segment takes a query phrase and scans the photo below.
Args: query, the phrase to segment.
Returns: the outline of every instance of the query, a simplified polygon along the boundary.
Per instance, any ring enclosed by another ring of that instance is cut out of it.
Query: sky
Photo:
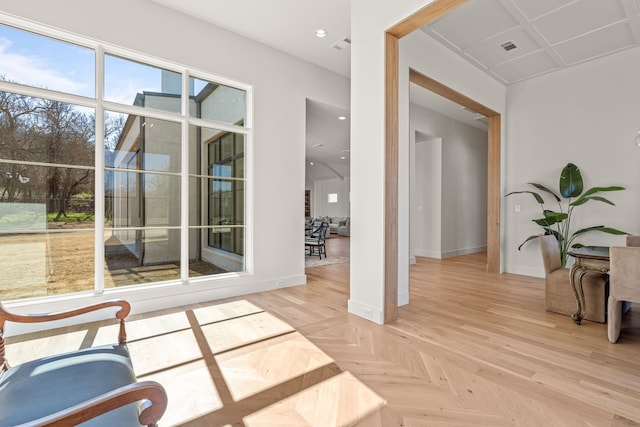
[[[5,79],[28,85],[42,87],[62,92],[91,97],[95,96],[95,54],[93,50],[15,29],[11,27],[0,25],[0,73]],[[125,60],[108,55],[105,60],[105,95],[108,100],[130,105],[134,100],[136,93],[144,90],[153,91],[160,91],[160,69]]]
[[[96,93],[95,50],[35,34],[0,24],[0,75],[7,80],[26,85],[45,88],[61,92],[94,98]],[[104,58],[104,96],[106,100],[132,106],[137,93],[145,91],[154,92],[162,92],[162,69],[123,58],[107,53]],[[191,88],[197,93],[209,82],[191,77]],[[167,89],[181,92],[181,74],[171,71],[167,71],[175,76],[177,87]],[[231,94],[244,91],[236,89],[230,89]],[[216,117],[207,117],[220,120],[224,118],[215,113]],[[86,109],[75,106],[77,110],[87,113]],[[157,106],[160,110],[165,108]]]

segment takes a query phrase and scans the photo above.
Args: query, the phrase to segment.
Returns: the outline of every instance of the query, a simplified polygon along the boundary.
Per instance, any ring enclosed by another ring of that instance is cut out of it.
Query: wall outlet
[[[281,279],[280,279],[276,281],[276,284],[278,288],[284,288],[285,286],[285,281]]]
[[[515,212],[518,213],[521,211],[521,208],[519,204],[516,204],[515,207]]]
[[[370,308],[365,308],[367,307],[363,308],[363,314],[365,318],[370,319],[372,318],[372,312]]]

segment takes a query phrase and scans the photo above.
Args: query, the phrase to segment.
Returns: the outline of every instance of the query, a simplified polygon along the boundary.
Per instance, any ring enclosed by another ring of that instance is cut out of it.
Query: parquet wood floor
[[[248,383],[217,391],[198,371],[211,360],[199,360],[189,351],[195,326],[196,344],[227,345],[231,339],[211,325],[197,326],[211,321],[211,310],[203,310],[215,304],[237,302],[241,316],[248,302],[284,323],[270,322],[270,336],[291,338],[293,342],[276,342],[291,350],[311,343],[334,362],[323,365],[322,355],[307,377],[297,377],[285,386],[304,381],[311,395],[302,396],[300,402],[314,401],[312,396],[329,396],[339,403],[353,399],[341,409],[357,406],[358,397],[345,386],[341,395],[332,388],[316,390],[323,380],[350,374],[388,402],[384,407],[356,424],[360,427],[479,426],[640,426],[640,307],[634,307],[623,319],[623,332],[617,344],[608,343],[606,325],[585,321],[578,327],[566,316],[544,312],[543,279],[507,274],[490,274],[485,271],[486,254],[476,254],[442,260],[421,258],[411,268],[410,304],[399,309],[399,321],[389,325],[379,326],[346,312],[349,289],[349,263],[307,268],[308,285],[258,293],[223,301],[208,302],[196,306],[133,317],[129,333],[134,349],[136,334],[152,336],[159,327],[176,331],[169,342],[163,333],[139,351],[142,365],[135,370],[167,382],[169,387],[183,387],[187,400],[172,413],[172,425],[284,425],[279,417],[296,405],[280,387],[281,398],[267,395],[259,390],[275,390],[267,384]],[[265,350],[258,347],[237,355],[233,343],[214,361],[216,366],[231,366],[239,372],[246,371],[246,361]],[[66,329],[65,334],[30,340],[31,348],[73,345],[87,340],[87,335]],[[180,367],[182,372],[163,378],[157,366],[170,362]],[[222,424],[207,419],[191,420],[189,411],[220,414]],[[242,405],[221,407],[221,403],[252,395]],[[337,250],[348,250],[347,239],[331,239]],[[293,356],[280,361],[290,370],[299,358]],[[155,360],[162,351],[171,361]],[[9,353],[20,344],[19,340],[9,345]],[[328,425],[333,422],[315,414]],[[289,334],[286,324],[296,331]]]

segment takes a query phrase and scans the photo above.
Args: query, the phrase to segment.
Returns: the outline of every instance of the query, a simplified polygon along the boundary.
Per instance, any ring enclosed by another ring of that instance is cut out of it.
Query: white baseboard
[[[416,256],[432,258],[440,259],[442,258],[442,254],[441,253],[436,251],[432,251],[416,250],[415,253]]]
[[[450,251],[442,252],[442,259],[451,257],[464,255],[481,252],[486,252],[487,248],[486,246],[480,246],[478,247],[466,248]]]
[[[382,311],[363,303],[356,301],[352,299],[348,299],[348,312],[351,313],[378,324],[383,324],[383,315]]]

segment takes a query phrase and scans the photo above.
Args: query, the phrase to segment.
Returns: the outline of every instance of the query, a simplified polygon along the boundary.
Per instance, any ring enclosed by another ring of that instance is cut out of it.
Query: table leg
[[[584,315],[584,294],[582,284],[582,280],[583,276],[588,272],[587,268],[583,266],[577,263],[572,266],[570,273],[570,281],[574,295],[576,299],[577,305],[577,311],[570,315],[575,324],[580,325]]]

